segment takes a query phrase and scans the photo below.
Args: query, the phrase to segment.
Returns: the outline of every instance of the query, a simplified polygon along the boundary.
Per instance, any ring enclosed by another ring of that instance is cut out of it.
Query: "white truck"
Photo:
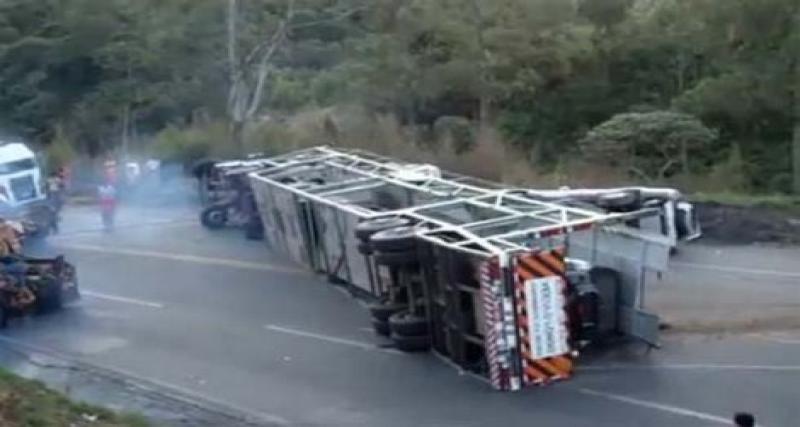
[[[4,142],[0,141],[0,218],[23,222],[32,234],[46,233],[51,227],[56,216],[48,201],[47,193],[44,189],[42,172],[34,152],[22,142]]]

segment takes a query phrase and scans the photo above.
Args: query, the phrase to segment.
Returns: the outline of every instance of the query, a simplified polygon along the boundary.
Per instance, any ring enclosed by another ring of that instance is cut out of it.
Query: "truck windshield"
[[[25,159],[16,161],[4,163],[0,163],[0,175],[7,174],[11,174],[27,170],[34,169],[36,166],[34,159]]]

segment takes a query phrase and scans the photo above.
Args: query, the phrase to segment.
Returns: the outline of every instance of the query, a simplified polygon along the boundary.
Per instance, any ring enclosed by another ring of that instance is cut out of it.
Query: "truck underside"
[[[245,164],[228,164],[247,174],[269,245],[370,302],[370,313],[375,332],[388,337],[398,349],[406,351],[436,351],[462,368],[485,376],[497,390],[515,390],[530,385],[540,385],[569,377],[581,348],[610,336],[620,334],[638,338],[657,346],[659,317],[646,311],[643,302],[645,272],[664,272],[678,239],[695,237],[700,233],[692,221],[691,206],[684,205],[677,192],[643,188],[541,191],[512,188],[442,171],[432,165],[412,165],[365,152],[317,147]]]

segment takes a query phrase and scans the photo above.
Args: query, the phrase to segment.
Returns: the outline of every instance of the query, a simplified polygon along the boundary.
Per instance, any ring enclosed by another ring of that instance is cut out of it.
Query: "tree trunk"
[[[491,101],[488,95],[482,94],[479,100],[479,134],[483,137],[485,132],[487,131],[490,125],[491,121]]]
[[[795,121],[793,131],[793,141],[792,145],[793,155],[793,193],[800,195],[800,101],[800,97],[796,97],[795,104]]]
[[[230,86],[229,91],[229,98],[230,142],[233,146],[236,153],[240,155],[244,155],[244,146],[243,137],[244,121],[242,115],[241,89],[240,78],[240,66],[238,54],[238,0],[228,0],[227,23],[227,43],[229,82]]]
[[[228,0],[228,11],[227,22],[228,26],[227,31],[227,43],[228,57],[229,75],[230,83],[233,84],[237,78],[237,75],[239,71],[239,62],[237,45],[238,29],[238,0]]]
[[[231,123],[231,142],[235,148],[236,153],[241,156],[245,156],[244,135],[245,122],[241,120],[237,120],[233,119]]]
[[[130,105],[127,103],[123,109],[122,117],[121,142],[122,153],[123,159],[127,160],[129,155],[130,125]]]
[[[793,129],[792,152],[792,162],[793,172],[792,189],[795,194],[800,194],[800,65],[799,61],[795,60],[793,66],[793,78],[794,82],[793,95],[794,124]]]
[[[489,68],[491,61],[491,54],[486,44],[484,33],[486,25],[478,0],[474,0],[470,3],[472,11],[474,23],[475,39],[480,57],[475,59],[478,61],[481,84],[479,96],[479,110],[478,112],[479,138],[483,138],[489,127],[491,120],[491,106],[492,102],[489,90],[491,79]]]
[[[790,70],[791,75],[789,81],[793,85],[792,90],[794,119],[792,145],[792,166],[793,170],[792,189],[794,194],[800,195],[800,30],[798,26],[800,23],[800,7],[795,6],[794,13],[794,53],[791,55]]]
[[[680,154],[682,171],[685,179],[688,181],[690,172],[689,166],[689,162],[688,145],[686,140],[681,141]]]

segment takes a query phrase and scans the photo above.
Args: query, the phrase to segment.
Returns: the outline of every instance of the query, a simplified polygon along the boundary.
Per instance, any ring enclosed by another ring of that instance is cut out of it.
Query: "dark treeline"
[[[167,129],[171,132],[217,121],[229,126],[227,144],[236,145],[243,127],[268,117],[288,118],[304,111],[356,104],[369,113],[393,117],[402,127],[416,129],[421,141],[445,128],[458,137],[454,149],[467,152],[486,128],[501,136],[491,142],[515,147],[541,170],[556,170],[572,157],[611,164],[631,178],[652,181],[714,176],[728,184],[728,190],[779,193],[800,192],[800,3],[796,0],[153,0],[0,0],[0,127],[4,131],[44,145],[66,140],[77,152],[96,155],[142,143]]]

